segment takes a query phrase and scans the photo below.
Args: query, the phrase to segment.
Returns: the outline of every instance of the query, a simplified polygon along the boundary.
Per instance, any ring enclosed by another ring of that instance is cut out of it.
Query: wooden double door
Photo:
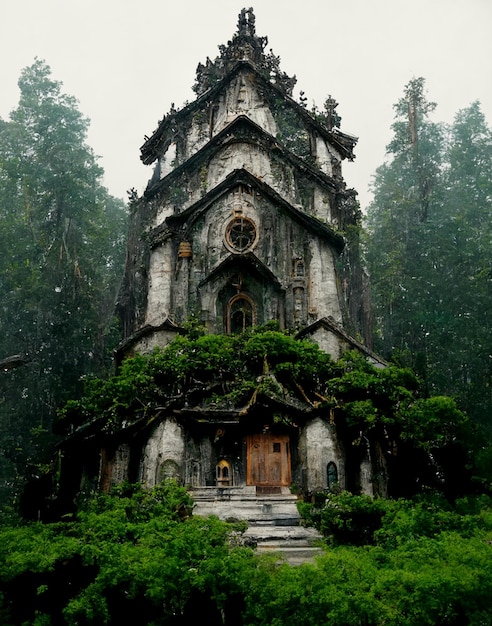
[[[290,446],[289,435],[278,435],[270,433],[258,434],[248,435],[246,439],[247,459],[247,484],[261,486],[290,486],[291,482],[291,473]]]

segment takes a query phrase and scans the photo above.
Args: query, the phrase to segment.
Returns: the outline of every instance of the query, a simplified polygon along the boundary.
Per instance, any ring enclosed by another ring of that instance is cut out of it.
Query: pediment
[[[257,257],[251,252],[241,255],[237,255],[231,254],[225,259],[207,276],[199,283],[199,288],[223,274],[233,271],[243,271],[255,277],[261,281],[275,286],[277,288],[281,290],[282,286],[271,270]]]
[[[235,65],[224,77],[218,80],[214,87],[204,93],[191,103],[179,110],[173,110],[163,118],[156,129],[140,148],[142,162],[147,165],[153,163],[167,148],[172,141],[177,127],[181,126],[186,127],[192,116],[198,112],[206,112],[212,102],[218,99],[220,95],[236,77],[241,72],[253,74],[258,85],[264,90],[271,91],[277,99],[279,98],[301,118],[308,129],[315,131],[326,140],[340,153],[341,157],[353,160],[354,156],[353,151],[358,139],[337,129],[329,130],[319,122],[303,107],[290,96],[280,87],[266,78],[253,64],[246,60],[240,60]]]
[[[244,115],[239,115],[229,125],[216,135],[204,146],[183,163],[174,169],[166,176],[149,187],[144,194],[147,199],[151,199],[174,184],[185,172],[196,172],[205,164],[209,163],[214,156],[229,146],[240,143],[250,143],[271,152],[280,159],[288,163],[302,175],[312,179],[335,194],[338,190],[338,185],[334,179],[308,163],[280,145],[276,139],[248,117]]]
[[[343,249],[345,244],[344,238],[333,230],[330,226],[294,206],[268,185],[243,168],[232,172],[220,183],[196,202],[179,214],[167,217],[163,225],[153,230],[150,234],[151,246],[158,245],[161,241],[175,233],[180,233],[181,237],[186,237],[186,233],[191,229],[196,221],[206,212],[212,209],[214,204],[241,186],[248,188],[263,197],[285,214],[297,222],[314,235],[318,236],[329,242],[339,254]]]

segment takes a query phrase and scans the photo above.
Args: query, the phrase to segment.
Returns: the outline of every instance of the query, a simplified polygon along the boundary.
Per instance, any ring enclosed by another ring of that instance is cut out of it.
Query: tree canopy
[[[0,243],[3,253],[0,260],[0,359],[18,355],[23,366],[3,371],[0,401],[0,429],[2,496],[11,497],[25,475],[26,469],[46,446],[53,418],[60,403],[78,393],[81,377],[91,372],[103,372],[110,361],[105,339],[113,316],[114,300],[123,265],[126,230],[126,210],[123,202],[109,195],[101,182],[103,172],[86,140],[89,121],[80,113],[76,100],[62,92],[62,84],[52,78],[50,69],[44,61],[37,59],[31,66],[24,69],[19,80],[20,98],[8,121],[0,120]]]
[[[477,102],[458,112],[452,124],[447,125],[430,120],[436,105],[427,102],[424,78],[414,79],[406,86],[403,97],[395,106],[394,136],[387,149],[389,158],[377,171],[374,181],[374,199],[367,211],[366,257],[370,272],[375,324],[375,349],[385,357],[410,366],[425,380],[430,393],[451,395],[476,423],[492,428],[491,345],[492,275],[491,268],[492,248],[492,133]]]

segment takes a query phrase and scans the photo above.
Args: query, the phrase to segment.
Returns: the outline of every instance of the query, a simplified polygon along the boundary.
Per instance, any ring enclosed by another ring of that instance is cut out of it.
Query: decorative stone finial
[[[244,35],[254,37],[255,35],[255,16],[253,12],[253,8],[251,6],[249,9],[243,8],[240,13],[238,17],[238,35]]]

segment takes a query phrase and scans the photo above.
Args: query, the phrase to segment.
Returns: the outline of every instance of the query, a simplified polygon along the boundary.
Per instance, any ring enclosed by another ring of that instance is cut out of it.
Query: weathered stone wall
[[[149,438],[143,451],[140,467],[141,472],[140,481],[149,486],[153,486],[162,480],[163,476],[168,477],[174,477],[182,480],[185,468],[185,432],[182,426],[173,418],[165,418],[157,427]],[[172,476],[173,472],[177,475]]]
[[[325,328],[321,326],[321,327],[315,329],[310,335],[311,338],[322,350],[331,355],[334,360],[338,360],[342,354],[349,346],[339,337],[332,332],[330,332]]]
[[[196,218],[190,216],[189,227],[181,226],[190,248],[189,257],[179,257],[179,243],[176,238],[169,238],[152,250],[150,258],[146,323],[156,325],[168,316],[178,322],[184,322],[192,312],[206,321],[218,320],[209,328],[215,332],[223,332],[222,318],[224,305],[219,296],[221,290],[241,271],[244,278],[243,290],[250,289],[257,308],[257,322],[261,324],[271,319],[276,319],[289,327],[299,327],[327,315],[341,321],[341,314],[334,255],[330,244],[310,231],[259,194],[250,194],[245,190],[237,189],[225,195]],[[238,212],[255,223],[258,233],[258,239],[248,250],[266,269],[244,265],[244,259],[227,245],[226,232],[233,215]],[[220,269],[225,260],[230,264]]]
[[[327,419],[317,418],[310,421],[302,428],[299,440],[299,458],[303,489],[310,492],[324,491],[328,486],[328,463],[334,463],[337,469],[338,477],[338,484],[341,489],[345,488],[345,458],[334,426]]]
[[[232,171],[244,169],[276,191],[284,199],[294,206],[301,206],[302,210],[328,223],[332,223],[338,226],[338,213],[332,209],[333,191],[328,192],[327,187],[331,179],[327,177],[316,181],[316,170],[311,170],[307,167],[299,169],[297,161],[289,161],[274,142],[266,142],[251,129],[248,134],[244,129],[235,137],[232,135],[207,155],[203,154],[193,172],[179,170],[160,182],[159,208],[156,214],[154,226],[158,227],[164,219],[177,211],[182,212],[198,201],[208,192],[224,181]],[[302,195],[302,189],[309,189],[309,196]],[[334,190],[334,181],[330,182]]]
[[[134,352],[142,354],[149,354],[156,348],[162,348],[166,346],[174,340],[177,334],[177,331],[155,329],[150,332],[141,338],[135,341],[132,348]]]
[[[174,280],[173,274],[174,268],[174,247],[172,241],[169,239],[153,250],[150,256],[148,286],[147,310],[146,311],[145,323],[156,325],[165,320],[172,310],[172,304],[171,299]]]

